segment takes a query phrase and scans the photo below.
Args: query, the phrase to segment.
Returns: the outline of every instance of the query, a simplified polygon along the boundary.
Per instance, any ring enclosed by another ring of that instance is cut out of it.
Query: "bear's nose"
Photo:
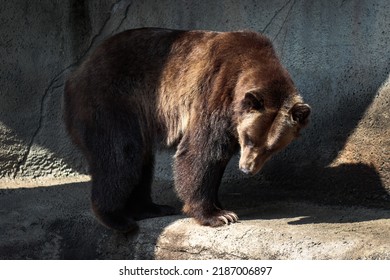
[[[241,171],[246,174],[249,175],[252,173],[248,168],[240,168]]]

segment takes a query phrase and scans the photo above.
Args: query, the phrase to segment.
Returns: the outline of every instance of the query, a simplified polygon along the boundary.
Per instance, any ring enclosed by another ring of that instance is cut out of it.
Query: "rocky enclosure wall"
[[[225,185],[236,189],[255,184],[292,195],[316,197],[324,201],[389,206],[388,195],[390,188],[390,31],[390,4],[389,0],[365,1],[340,0],[322,1],[318,0],[208,1],[167,1],[106,0],[92,1],[82,0],[56,1],[9,1],[1,0],[0,27],[0,178],[61,177],[86,173],[85,162],[66,136],[62,122],[61,101],[65,77],[105,38],[126,29],[149,26],[182,29],[203,29],[223,31],[248,29],[265,33],[273,42],[278,53],[302,94],[313,110],[310,126],[305,130],[301,138],[267,164],[262,173],[254,178],[243,177],[237,170],[237,157],[231,161],[224,178]],[[171,182],[170,152],[163,152],[157,157],[156,180]]]

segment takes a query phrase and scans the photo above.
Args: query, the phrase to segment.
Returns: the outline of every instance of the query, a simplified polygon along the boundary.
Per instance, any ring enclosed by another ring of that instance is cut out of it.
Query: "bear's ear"
[[[264,100],[260,97],[257,96],[255,92],[248,92],[246,93],[241,105],[243,110],[246,111],[255,110],[259,111],[264,109]]]
[[[311,110],[310,106],[308,104],[300,103],[296,103],[291,109],[291,111],[292,119],[302,125],[306,125],[308,121],[308,118],[310,114]]]

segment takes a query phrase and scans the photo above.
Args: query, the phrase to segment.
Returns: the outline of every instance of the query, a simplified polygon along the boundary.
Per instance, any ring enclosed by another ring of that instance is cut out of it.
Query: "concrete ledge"
[[[136,234],[126,235],[115,233],[100,226],[89,211],[89,182],[77,182],[51,186],[9,189],[0,188],[0,259],[390,259],[390,210],[320,205],[312,203],[286,199],[271,198],[266,202],[258,196],[252,198],[259,201],[258,206],[245,210],[246,205],[242,199],[234,208],[241,217],[240,223],[218,228],[201,227],[192,220],[180,215],[168,217],[144,220],[139,223],[140,229]]]

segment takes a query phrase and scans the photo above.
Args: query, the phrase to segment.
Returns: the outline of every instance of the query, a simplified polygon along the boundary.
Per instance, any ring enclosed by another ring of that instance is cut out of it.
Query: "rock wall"
[[[304,197],[308,196],[331,202],[353,203],[358,202],[367,205],[388,205],[388,192],[390,188],[389,123],[390,20],[388,0],[366,1],[333,0],[329,1],[270,0],[254,1],[172,1],[101,0],[97,1],[23,1],[1,1],[0,26],[0,178],[61,177],[86,173],[85,162],[66,136],[62,122],[61,101],[65,77],[105,38],[126,29],[150,26],[182,29],[235,30],[249,29],[265,33],[273,42],[278,53],[302,94],[313,110],[311,123],[300,139],[270,161],[259,176],[250,179],[237,172],[237,157],[231,161],[224,178],[226,189],[249,186],[270,187],[277,192]],[[170,152],[162,152],[157,159],[156,180],[171,182]]]

